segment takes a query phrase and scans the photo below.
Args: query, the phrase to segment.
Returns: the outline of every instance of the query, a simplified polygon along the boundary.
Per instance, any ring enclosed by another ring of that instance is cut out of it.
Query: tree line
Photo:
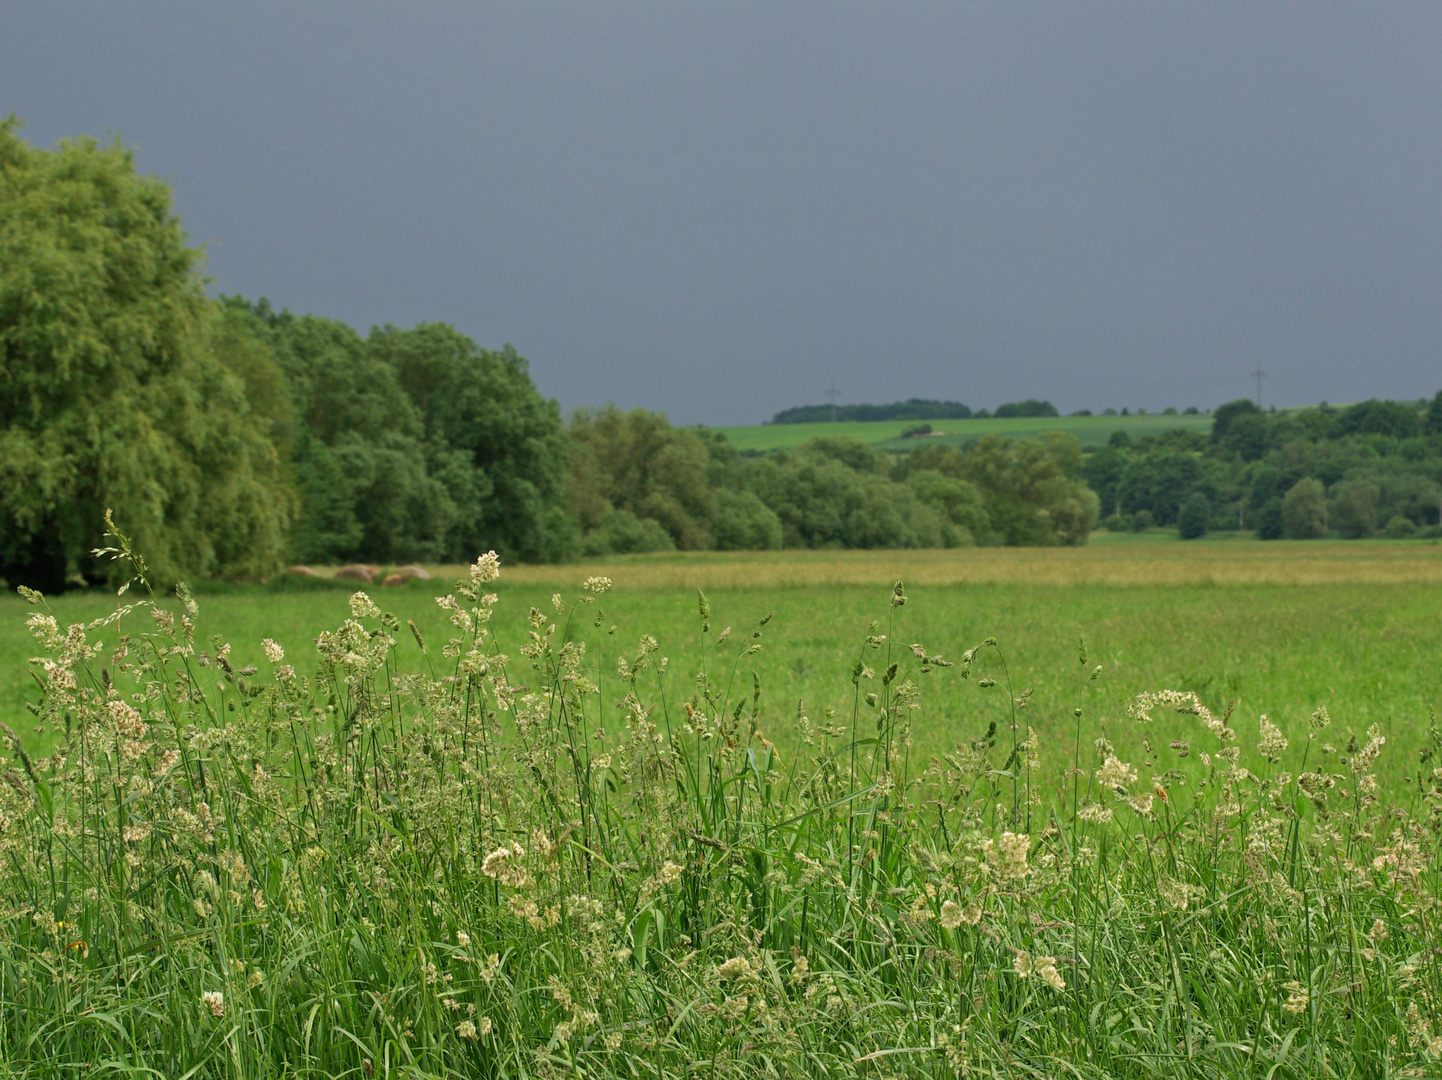
[[[1217,408],[1210,435],[1176,431],[1132,441],[1124,431],[1114,432],[1107,446],[1087,455],[1082,473],[1101,501],[1104,524],[1113,529],[1176,526],[1185,538],[1199,536],[1210,530],[1249,529],[1262,539],[1338,537],[1360,538],[1382,534],[1400,538],[1438,529],[1442,500],[1442,391],[1429,401],[1406,402],[1371,400],[1348,406],[1265,411],[1245,398]]]
[[[105,577],[112,568],[95,553],[107,509],[146,553],[156,577],[263,577],[288,561],[347,562],[467,561],[488,548],[527,562],[640,550],[807,546],[933,546],[994,542],[1083,542],[1096,512],[1075,442],[986,440],[973,451],[898,463],[850,440],[822,440],[758,461],[746,461],[715,431],[675,429],[658,413],[581,410],[566,424],[556,403],[541,396],[515,349],[485,350],[449,325],[380,326],[363,335],[343,323],[236,297],[207,298],[198,250],[188,245],[165,183],[137,174],[130,150],[81,137],[42,151],[23,142],[13,116],[0,127],[0,577],[49,589]]]
[[[1392,401],[1272,414],[1240,401],[1217,410],[1211,438],[1177,432],[1132,443],[1122,432],[1095,453],[1061,433],[1021,441],[989,435],[965,447],[926,446],[907,454],[880,454],[854,439],[826,437],[760,457],[742,457],[719,431],[677,427],[646,410],[581,409],[565,422],[556,402],[542,397],[516,349],[485,350],[449,325],[380,326],[363,335],[343,323],[236,297],[207,298],[198,251],[188,245],[165,184],[137,174],[129,150],[83,138],[38,151],[19,138],[14,118],[0,124],[0,578],[50,589],[106,577],[113,568],[95,553],[108,509],[151,561],[155,577],[261,577],[290,562],[461,562],[489,548],[524,562],[658,550],[1083,544],[1102,514],[1112,529],[1178,525],[1188,536],[1218,528],[1254,528],[1263,536],[1403,534],[1436,525],[1442,469],[1442,395],[1427,408]],[[1055,416],[1049,402],[1027,401],[997,408],[996,415]],[[912,400],[913,415],[965,405]]]
[[[1058,417],[1058,409],[1048,401],[1033,399],[999,405],[994,412],[984,408],[974,412],[968,405],[958,402],[913,398],[904,401],[881,405],[867,404],[797,406],[777,412],[769,423],[776,424],[839,422],[867,422],[896,420],[913,421],[947,420],[996,417],[1001,418]]]

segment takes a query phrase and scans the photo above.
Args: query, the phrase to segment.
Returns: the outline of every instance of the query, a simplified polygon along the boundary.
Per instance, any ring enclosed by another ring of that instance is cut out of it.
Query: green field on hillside
[[[1208,434],[1212,421],[1210,415],[1150,415],[1035,418],[997,418],[930,421],[932,435],[902,440],[901,433],[917,426],[918,421],[840,422],[836,423],[755,425],[720,428],[738,449],[744,451],[767,451],[797,446],[816,436],[847,436],[875,446],[904,451],[932,443],[956,445],[992,434],[1017,438],[1034,437],[1049,431],[1063,431],[1074,435],[1086,446],[1103,446],[1113,431],[1124,430],[1134,439],[1177,429]]]

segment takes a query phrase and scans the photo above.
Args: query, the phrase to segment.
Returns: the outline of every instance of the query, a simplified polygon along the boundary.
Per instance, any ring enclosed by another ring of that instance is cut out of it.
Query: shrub
[[[1372,535],[1376,524],[1376,513],[1380,495],[1378,486],[1365,479],[1344,481],[1334,486],[1328,520],[1341,536],[1349,539],[1362,538]]]
[[[1386,524],[1385,533],[1388,538],[1395,539],[1402,539],[1414,536],[1418,530],[1416,524],[1409,518],[1398,515],[1391,518]]]
[[[1141,509],[1131,516],[1131,529],[1135,532],[1143,532],[1154,527],[1156,523],[1150,511],[1145,509]]]
[[[1180,538],[1186,540],[1199,538],[1205,535],[1208,530],[1211,514],[1211,507],[1203,492],[1193,492],[1182,505],[1178,518],[1178,527]]]
[[[774,550],[782,547],[783,532],[780,520],[753,492],[723,490],[716,492],[716,510],[710,526],[717,550]]]
[[[1263,504],[1255,513],[1252,520],[1258,540],[1280,540],[1285,534],[1285,524],[1283,510],[1283,498],[1273,497]]]
[[[614,554],[628,554],[675,550],[675,545],[669,533],[657,522],[648,518],[639,518],[629,510],[610,510],[602,517],[596,527],[583,535],[578,543],[578,554],[589,557]]]

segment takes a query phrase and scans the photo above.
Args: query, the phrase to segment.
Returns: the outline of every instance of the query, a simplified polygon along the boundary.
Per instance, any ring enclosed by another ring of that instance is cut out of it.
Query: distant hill
[[[900,420],[905,421],[967,419],[973,415],[972,410],[964,403],[921,399],[911,399],[907,401],[881,405],[862,404],[852,405],[814,405],[795,407],[778,412],[769,423],[776,424],[799,424],[841,422],[870,422]]]

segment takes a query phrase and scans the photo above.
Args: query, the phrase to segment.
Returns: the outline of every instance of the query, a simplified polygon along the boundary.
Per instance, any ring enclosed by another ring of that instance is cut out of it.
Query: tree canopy
[[[201,252],[187,245],[165,184],[136,174],[130,151],[84,138],[64,142],[54,151],[34,150],[19,138],[14,117],[0,124],[0,576],[54,589],[73,575],[103,576],[107,568],[90,553],[102,537],[104,511],[111,507],[161,576],[254,573],[273,565],[281,553],[291,511],[265,417],[252,411],[244,380],[217,358],[229,328],[206,299],[197,272]]]

